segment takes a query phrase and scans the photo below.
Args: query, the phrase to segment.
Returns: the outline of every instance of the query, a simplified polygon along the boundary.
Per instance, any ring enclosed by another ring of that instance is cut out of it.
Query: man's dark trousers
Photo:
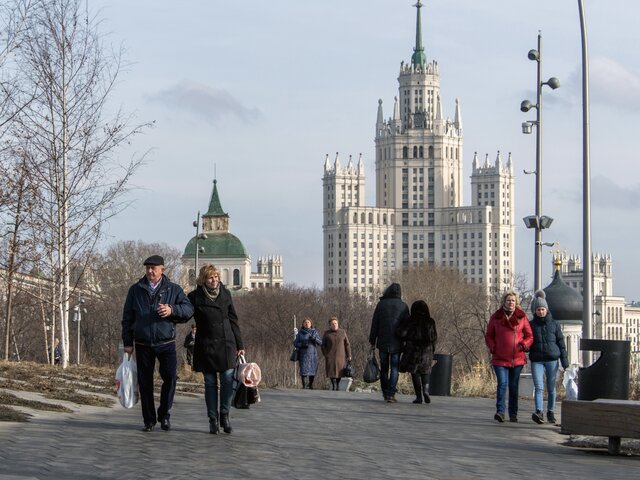
[[[154,425],[157,421],[161,421],[165,418],[169,418],[175,392],[177,379],[177,358],[175,341],[155,346],[147,346],[139,344],[135,346],[136,353],[138,381],[143,418],[145,425]],[[163,382],[161,387],[160,404],[156,414],[154,400],[154,385],[153,380],[156,357],[159,362],[159,372]]]

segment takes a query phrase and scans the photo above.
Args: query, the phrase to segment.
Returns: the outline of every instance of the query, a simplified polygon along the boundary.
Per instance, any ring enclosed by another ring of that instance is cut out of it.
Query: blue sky
[[[198,210],[207,210],[215,163],[222,206],[230,215],[231,231],[241,239],[254,260],[261,255],[282,254],[286,281],[305,286],[322,286],[322,175],[325,155],[364,155],[367,179],[367,205],[374,205],[374,130],[378,98],[383,100],[385,117],[390,116],[401,61],[410,61],[415,37],[414,0],[277,0],[270,2],[119,0],[89,0],[89,9],[100,11],[108,43],[124,46],[128,65],[121,75],[113,100],[141,122],[155,120],[156,126],[119,153],[125,157],[151,149],[145,164],[133,178],[132,206],[110,222],[107,241],[128,239],[165,242],[181,249],[195,232],[191,224]],[[556,219],[550,230],[544,232],[544,241],[557,241],[570,255],[582,253],[582,127],[579,19],[577,1],[427,0],[423,11],[423,39],[428,59],[439,63],[444,114],[453,118],[456,97],[460,100],[464,127],[465,204],[470,203],[469,178],[474,151],[494,159],[497,151],[512,152],[516,173],[516,270],[533,279],[533,235],[520,220],[534,211],[534,179],[521,171],[535,169],[535,136],[521,134],[521,123],[536,116],[518,111],[522,99],[535,100],[535,63],[527,59],[528,50],[536,47],[538,29],[542,31],[543,78],[559,77],[561,89],[544,89],[542,140],[543,213]],[[640,4],[619,0],[585,1],[590,51],[593,251],[613,255],[614,294],[640,300],[636,279],[640,256],[635,252],[640,191],[637,132],[640,109],[640,61],[636,20],[640,15]],[[551,273],[549,248],[543,252],[543,285],[548,283]]]

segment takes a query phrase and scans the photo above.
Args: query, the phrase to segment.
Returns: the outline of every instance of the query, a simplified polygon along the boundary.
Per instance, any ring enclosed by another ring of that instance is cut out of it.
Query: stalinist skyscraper
[[[417,5],[415,48],[410,63],[400,62],[398,95],[394,99],[392,116],[385,120],[382,100],[378,101],[377,119],[375,123],[376,207],[365,206],[364,158],[325,158],[323,188],[324,289],[342,289],[367,295],[374,295],[385,285],[394,271],[423,263],[458,269],[469,282],[501,291],[511,286],[514,272],[514,179],[511,155],[504,160],[499,151],[494,159],[473,157],[471,181],[472,206],[463,206],[463,127],[460,103],[456,100],[453,120],[444,116],[440,90],[439,67],[435,60],[428,61],[422,42],[421,1]]]

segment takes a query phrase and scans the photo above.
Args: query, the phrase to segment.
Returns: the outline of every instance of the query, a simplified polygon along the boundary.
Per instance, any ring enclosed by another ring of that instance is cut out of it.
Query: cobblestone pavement
[[[612,457],[603,452],[584,451],[562,445],[567,439],[555,426],[534,424],[530,419],[531,401],[521,401],[520,423],[497,424],[493,419],[494,401],[490,399],[435,397],[430,405],[413,405],[412,397],[400,396],[397,404],[385,404],[378,394],[299,390],[264,390],[261,403],[249,410],[232,411],[233,434],[209,435],[203,396],[177,396],[172,412],[172,430],[143,433],[140,409],[84,407],[72,414],[37,413],[28,423],[0,423],[0,479],[178,479],[195,478],[238,479],[317,479],[321,478],[374,479],[500,479],[523,478],[563,479],[640,478],[640,461],[639,457]]]

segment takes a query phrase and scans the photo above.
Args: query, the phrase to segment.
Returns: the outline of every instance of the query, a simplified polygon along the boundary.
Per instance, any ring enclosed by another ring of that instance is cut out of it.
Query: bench
[[[604,399],[598,399],[591,401],[570,401],[566,400],[562,402],[561,417],[561,433],[597,436],[608,436],[608,452],[615,455],[620,453],[621,438],[640,438],[640,401]]]

